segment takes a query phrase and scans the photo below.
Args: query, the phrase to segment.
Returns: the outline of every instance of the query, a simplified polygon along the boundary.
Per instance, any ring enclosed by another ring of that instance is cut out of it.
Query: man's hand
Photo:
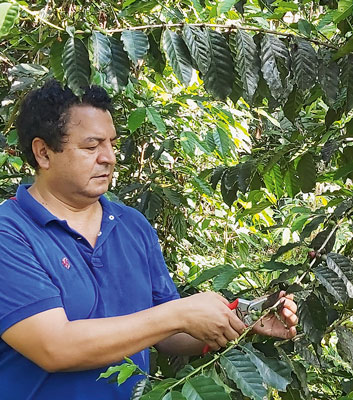
[[[183,331],[200,340],[209,346],[211,350],[217,350],[221,347],[225,347],[228,342],[237,338],[241,335],[246,328],[244,324],[228,307],[229,302],[221,296],[213,292],[204,292],[180,300],[182,306],[182,313],[180,316],[184,322],[184,327]]]
[[[297,310],[297,306],[293,300],[293,295],[286,295],[283,290],[278,297],[281,298],[281,304],[280,311],[278,312],[280,319],[274,314],[269,314],[257,322],[254,327],[252,331],[253,333],[285,339],[293,338],[296,334],[296,330],[295,326],[297,325],[298,321],[296,314]]]

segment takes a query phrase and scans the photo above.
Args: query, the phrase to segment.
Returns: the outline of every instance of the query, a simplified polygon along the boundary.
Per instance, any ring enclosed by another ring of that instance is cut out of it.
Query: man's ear
[[[32,142],[32,150],[35,158],[38,164],[40,169],[49,169],[50,163],[50,159],[48,153],[49,148],[45,141],[39,137],[35,137]]]

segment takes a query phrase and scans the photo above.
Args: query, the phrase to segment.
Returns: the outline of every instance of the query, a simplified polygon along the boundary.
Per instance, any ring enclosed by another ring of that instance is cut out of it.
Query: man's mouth
[[[103,175],[99,175],[92,177],[95,178],[109,178],[110,176],[110,174],[101,174]]]

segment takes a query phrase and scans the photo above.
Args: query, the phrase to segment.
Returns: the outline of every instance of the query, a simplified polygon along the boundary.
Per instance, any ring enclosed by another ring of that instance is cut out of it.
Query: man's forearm
[[[14,340],[8,339],[9,333],[5,331],[3,338],[10,345],[43,368],[51,372],[93,369],[115,363],[174,334],[179,332],[180,318],[171,318],[171,314],[178,314],[177,305],[174,301],[130,315],[98,319],[68,321],[63,309],[50,310],[32,317],[32,324],[25,320],[17,324],[17,333]],[[21,325],[26,324],[25,329],[21,329]],[[41,325],[45,325],[46,329],[42,330]],[[16,329],[15,325],[10,331]],[[32,342],[29,347],[28,341]],[[22,343],[27,343],[23,347]]]
[[[173,355],[201,355],[202,351],[205,346],[204,342],[197,339],[188,334],[184,333],[177,333],[161,341],[155,345],[157,350],[166,354]]]

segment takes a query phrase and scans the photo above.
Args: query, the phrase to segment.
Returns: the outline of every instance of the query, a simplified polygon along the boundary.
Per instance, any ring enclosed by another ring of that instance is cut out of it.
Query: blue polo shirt
[[[77,231],[70,228],[65,220],[59,220],[29,194],[26,186],[19,186],[15,199],[8,200],[0,206],[0,335],[14,324],[37,313],[54,308],[63,307],[69,320],[110,317],[130,314],[179,297],[166,268],[155,231],[143,216],[133,208],[111,202],[102,196],[100,200],[103,210],[101,229],[94,249]],[[120,386],[105,379],[96,380],[104,368],[78,372],[48,373],[13,349],[0,339],[0,400],[129,400],[133,386],[141,377],[132,377]],[[149,351],[146,349],[130,357],[142,370],[149,371]]]

